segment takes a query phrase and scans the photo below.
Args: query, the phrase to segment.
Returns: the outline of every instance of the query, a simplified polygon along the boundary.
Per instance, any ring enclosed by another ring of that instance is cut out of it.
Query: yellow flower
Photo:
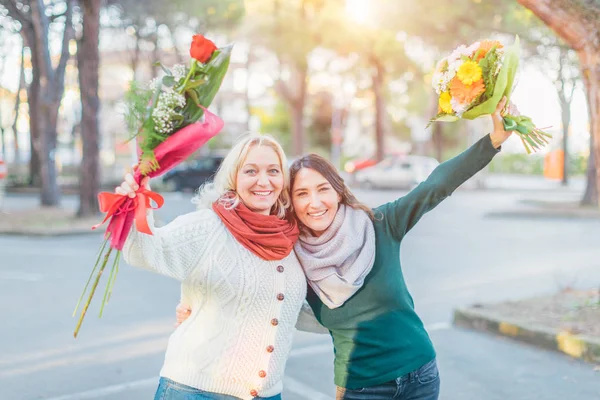
[[[477,81],[479,81],[482,77],[482,71],[480,67],[476,62],[470,61],[466,61],[458,68],[457,75],[460,81],[466,85],[470,85]]]
[[[451,114],[454,112],[453,111],[451,103],[451,96],[449,92],[444,92],[440,95],[439,100],[439,107],[441,111],[447,114]]]

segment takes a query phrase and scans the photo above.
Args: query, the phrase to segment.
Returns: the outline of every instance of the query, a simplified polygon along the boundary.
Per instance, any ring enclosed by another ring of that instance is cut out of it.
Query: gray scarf
[[[315,237],[303,230],[295,247],[295,252],[305,272],[308,282],[324,304],[331,309],[339,307],[362,287],[365,278],[373,267],[375,256],[375,236],[373,223],[365,211],[340,204],[333,222],[321,236]]]

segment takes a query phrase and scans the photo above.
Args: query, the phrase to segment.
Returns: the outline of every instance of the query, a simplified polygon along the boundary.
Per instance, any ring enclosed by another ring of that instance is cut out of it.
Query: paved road
[[[559,196],[547,191],[537,192],[459,191],[430,214],[426,215],[404,242],[401,254],[405,275],[419,311],[437,348],[442,378],[442,399],[451,400],[595,400],[600,399],[600,374],[590,365],[556,354],[504,339],[454,328],[449,325],[454,307],[473,303],[513,299],[552,292],[566,286],[597,286],[600,281],[600,221],[559,219],[543,220],[487,218],[487,212],[518,207],[518,199]],[[97,308],[93,307],[77,340],[71,337],[75,321],[70,315],[91,267],[100,238],[97,234],[73,237],[53,238],[0,237],[0,317],[3,322],[0,335],[0,400],[61,399],[143,400],[152,398],[179,295],[177,282],[124,265],[121,269],[112,299],[101,321],[96,318]],[[332,355],[329,337],[297,333],[293,351],[286,370],[284,399],[333,399]],[[188,195],[168,194],[166,207],[158,212],[158,218],[166,222],[178,214],[192,209]],[[358,197],[372,206],[394,199],[403,193],[393,191],[357,192]],[[29,206],[38,200],[22,196],[8,198],[7,207]]]

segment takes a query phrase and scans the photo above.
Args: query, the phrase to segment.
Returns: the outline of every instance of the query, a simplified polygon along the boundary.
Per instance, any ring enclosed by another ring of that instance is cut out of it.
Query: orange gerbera
[[[483,79],[474,82],[470,85],[465,85],[458,77],[454,77],[450,83],[450,92],[453,98],[460,103],[465,104],[469,104],[485,91],[485,85]]]
[[[477,55],[477,60],[475,61],[478,61],[485,57],[488,52],[493,48],[491,47],[496,47],[497,49],[502,48],[503,48],[503,45],[498,41],[486,40],[480,41],[480,45],[478,49],[475,53],[479,55]]]

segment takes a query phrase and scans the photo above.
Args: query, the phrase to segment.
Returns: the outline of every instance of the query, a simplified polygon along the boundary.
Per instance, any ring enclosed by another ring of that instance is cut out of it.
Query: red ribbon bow
[[[135,219],[136,229],[140,232],[153,235],[148,225],[146,213],[147,209],[157,209],[163,206],[164,202],[164,198],[160,194],[151,191],[141,186],[136,192],[136,197],[132,198],[119,194],[107,192],[98,193],[99,207],[101,211],[107,213],[103,221],[91,228],[96,229],[103,224],[114,215],[115,216],[133,211],[135,212],[134,221]],[[151,199],[158,205],[152,208]]]

